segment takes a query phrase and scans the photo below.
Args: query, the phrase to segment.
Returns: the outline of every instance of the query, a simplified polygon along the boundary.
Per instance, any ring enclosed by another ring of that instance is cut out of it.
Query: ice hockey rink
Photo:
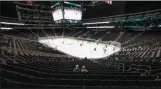
[[[97,59],[107,57],[112,54],[118,52],[120,49],[121,48],[111,44],[105,44],[93,42],[86,41],[80,40],[69,38],[47,38],[45,39],[39,39],[39,42],[42,43],[59,51],[69,55],[72,56],[77,57],[81,59],[84,59],[86,57],[89,59]]]

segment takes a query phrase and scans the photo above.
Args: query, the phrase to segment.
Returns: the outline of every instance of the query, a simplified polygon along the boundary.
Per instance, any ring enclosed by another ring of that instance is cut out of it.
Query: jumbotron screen
[[[64,13],[63,15],[63,10],[61,9],[57,9],[52,12],[53,17],[54,21],[65,19],[68,20],[81,20],[82,18],[82,11],[77,9],[68,8],[64,8]],[[64,17],[64,18],[63,19],[63,17]]]
[[[71,9],[67,8],[69,9],[64,9],[64,19],[77,20],[81,20],[82,18],[82,11],[75,9]]]
[[[63,14],[62,9],[57,9],[52,12],[52,13],[54,21],[60,20],[63,19]]]

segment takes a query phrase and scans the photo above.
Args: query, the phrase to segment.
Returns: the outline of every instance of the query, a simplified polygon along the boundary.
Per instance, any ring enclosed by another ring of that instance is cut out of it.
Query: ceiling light
[[[115,28],[115,26],[99,26],[97,27],[85,27],[88,28]]]
[[[91,24],[100,24],[107,23],[111,23],[109,22],[95,22],[93,23],[83,23],[83,25],[85,25],[88,24],[86,25]]]
[[[4,29],[9,30],[13,28],[11,28],[1,27],[0,29]]]
[[[14,23],[4,22],[0,22],[1,24],[5,24],[16,25],[24,25],[26,24],[20,23]]]

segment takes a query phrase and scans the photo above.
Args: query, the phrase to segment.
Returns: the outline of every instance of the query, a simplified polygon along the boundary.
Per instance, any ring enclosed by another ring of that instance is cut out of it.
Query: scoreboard
[[[59,3],[57,3],[50,7],[53,8],[52,14],[53,16],[53,20],[58,23],[60,23],[64,21],[67,22],[72,23],[76,23],[81,21],[82,19],[82,9],[80,5],[75,4],[67,2],[61,3],[57,2]],[[69,6],[65,5],[67,4],[71,6]]]

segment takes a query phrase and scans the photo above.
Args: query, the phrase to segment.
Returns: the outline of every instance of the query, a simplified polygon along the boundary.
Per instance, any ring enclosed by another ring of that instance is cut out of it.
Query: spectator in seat
[[[76,66],[73,71],[74,72],[80,72],[79,65],[76,65]]]
[[[141,73],[140,77],[141,76],[146,76],[146,73]]]
[[[85,60],[87,60],[87,57],[85,57]]]
[[[158,76],[160,75],[156,76],[155,81],[161,81],[161,78]]]
[[[88,71],[85,66],[86,65],[83,65],[81,71],[82,72],[88,72]]]

